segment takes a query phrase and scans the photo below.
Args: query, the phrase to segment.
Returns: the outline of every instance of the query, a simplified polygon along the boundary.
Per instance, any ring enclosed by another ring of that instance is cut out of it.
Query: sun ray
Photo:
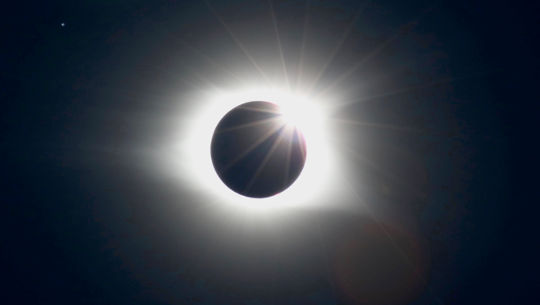
[[[369,1],[361,7],[353,16],[352,19],[341,36],[340,39],[335,47],[331,52],[328,58],[312,81],[308,88],[308,92],[311,93],[317,85],[324,74],[334,59],[337,54],[341,49],[343,45],[347,39],[354,26],[368,5],[370,1]]]
[[[239,40],[215,9],[211,6],[207,0],[203,0],[203,1],[211,12],[218,20],[225,29],[229,35],[235,43],[244,54],[259,73],[266,83],[270,83],[269,79],[262,69],[257,63],[244,46]]]
[[[206,89],[210,87],[215,90],[219,91],[219,87],[214,81],[207,77],[199,73],[198,71],[185,66],[183,68],[189,71],[189,80],[197,80],[200,84],[196,84],[196,82],[185,80],[187,79],[182,77],[178,78],[178,73],[173,73],[171,69],[164,68],[160,66],[154,65],[145,65],[143,62],[138,64],[147,68],[149,67],[164,74],[167,74],[174,77],[178,80],[188,84],[196,89],[203,90],[201,89]]]
[[[357,99],[346,100],[336,104],[335,107],[337,109],[342,107],[346,107],[350,105],[362,103],[377,99],[406,93],[418,90],[437,86],[460,81],[473,78],[480,77],[484,76],[494,71],[493,69],[489,71],[484,71],[463,76],[457,77],[453,77],[445,78],[433,81],[418,85],[410,86],[379,94],[377,94]]]
[[[306,0],[306,10],[305,14],[304,21],[302,36],[302,40],[299,55],[299,61],[297,69],[295,85],[295,88],[299,86],[302,79],[303,73],[304,53],[305,49],[306,39],[309,22],[310,6],[311,8],[310,0]]]
[[[417,128],[400,126],[388,124],[384,124],[368,122],[364,122],[352,120],[336,118],[332,118],[331,120],[337,123],[352,125],[367,127],[371,127],[375,128],[386,129],[404,132],[420,134],[429,135],[441,135],[443,134],[438,134],[421,129]],[[452,135],[446,135],[450,137]]]
[[[273,118],[269,118],[260,120],[253,122],[237,125],[233,127],[220,129],[221,130],[215,132],[219,133],[223,133],[237,130],[256,126],[267,124],[281,120],[278,118],[280,117],[271,117]]]
[[[302,155],[304,159],[305,160],[307,156],[307,150],[305,146],[303,145],[299,145],[299,147],[301,151]],[[303,136],[300,131],[296,128],[294,128],[294,135],[300,140]]]
[[[283,134],[283,130],[282,130],[279,135],[277,139],[274,140],[274,142],[269,150],[267,151],[265,156],[263,160],[259,165],[253,176],[251,178],[244,191],[246,192],[250,190],[253,184],[262,170],[266,165],[266,164],[279,144],[282,142]]]
[[[197,90],[208,90],[208,86],[215,90],[219,87],[216,84],[207,78],[195,72],[188,68],[187,68],[193,77],[176,77],[179,75],[169,70],[161,67],[157,65],[150,65],[142,63],[138,63],[137,67],[141,69],[141,71],[136,73],[144,74],[148,72],[150,68],[160,73],[169,75],[170,76],[175,77],[175,80],[182,83],[187,85]]]
[[[366,63],[370,60],[378,55],[387,47],[393,42],[399,38],[409,33],[415,27],[419,24],[421,19],[425,17],[428,13],[432,11],[435,5],[434,3],[433,5],[425,9],[420,13],[418,17],[414,18],[410,21],[402,25],[395,34],[391,36],[376,47],[362,59],[352,66],[338,77],[335,81],[331,83],[318,93],[318,95],[323,95],[332,90],[338,85],[342,82],[347,79],[352,75]]]
[[[208,87],[210,87],[214,90],[218,91],[220,90],[220,86],[217,84],[212,79],[205,76],[193,69],[189,69],[190,73],[191,76],[194,77],[204,84]]]
[[[336,122],[334,123],[353,125],[371,128],[375,128],[407,133],[419,135],[420,136],[437,137],[450,139],[455,138],[460,136],[459,132],[452,133],[450,132],[445,133],[418,128],[406,126],[400,126],[389,124],[385,124],[368,122],[364,122],[352,120],[335,118],[329,120]],[[482,134],[477,136],[483,136]]]
[[[240,82],[241,78],[229,69],[216,61],[211,57],[205,53],[202,49],[195,46],[188,42],[183,39],[179,39],[180,43],[185,47],[190,50],[193,54],[198,56],[202,58],[207,62],[221,70],[225,72],[230,76],[236,81]]]
[[[213,59],[207,54],[206,54],[204,50],[200,48],[195,46],[184,38],[180,37],[175,33],[168,33],[171,37],[171,41],[178,43],[182,47],[189,50],[192,54],[201,58],[215,67],[225,72],[237,81],[242,79],[228,68],[217,62]]]
[[[292,137],[290,137],[288,143],[286,158],[284,178],[284,183],[289,177],[290,167],[290,163],[292,151]],[[288,132],[288,130],[285,130],[285,132]]]
[[[282,46],[280,37],[276,18],[273,4],[272,0],[268,0],[270,8],[270,11],[271,15],[277,43],[280,57],[284,76],[289,90],[291,89],[291,85],[289,79],[288,73],[284,57],[283,48]]]
[[[245,110],[249,110],[251,111],[263,113],[267,113],[279,115],[280,113],[280,111],[276,109],[277,110],[269,109],[264,109],[247,105],[242,105],[241,108]],[[266,102],[270,102],[271,104],[271,101],[264,101]]]
[[[377,55],[389,45],[403,34],[401,30],[382,43],[378,46],[361,60],[352,66],[338,77],[337,79],[328,85],[323,89],[319,93],[319,95],[323,95],[328,92],[334,89],[335,87],[355,73],[358,69],[371,59]]]
[[[266,133],[259,139],[250,146],[243,152],[230,162],[224,166],[223,170],[227,170],[239,161],[245,157],[245,156],[256,148],[281,128],[284,126],[280,124],[276,124],[276,126],[275,126]]]
[[[358,99],[354,99],[343,101],[337,104],[336,107],[346,107],[353,104],[357,104],[381,98],[402,94],[414,91],[419,89],[423,89],[452,82],[456,80],[456,78],[446,78],[448,79],[443,79],[435,81],[430,82],[425,84],[410,86],[392,91],[373,95],[365,97]]]

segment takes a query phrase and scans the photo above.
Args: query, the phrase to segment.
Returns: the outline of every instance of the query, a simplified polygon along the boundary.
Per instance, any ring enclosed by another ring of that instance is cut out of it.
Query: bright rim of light
[[[205,194],[210,194],[216,202],[222,202],[245,211],[267,211],[280,208],[313,205],[331,186],[331,174],[334,158],[328,141],[325,114],[322,103],[299,93],[278,89],[262,89],[244,88],[224,92],[218,91],[201,104],[191,115],[191,120],[184,133],[180,149],[182,155],[176,157],[184,160],[182,167],[185,176],[191,180],[195,180],[197,187],[203,188]],[[264,101],[277,104],[282,112],[284,119],[301,130],[306,140],[307,154],[304,167],[299,177],[289,188],[274,196],[265,198],[252,198],[243,196],[229,189],[220,179],[213,166],[210,154],[211,141],[215,128],[226,113],[241,104],[253,101]]]

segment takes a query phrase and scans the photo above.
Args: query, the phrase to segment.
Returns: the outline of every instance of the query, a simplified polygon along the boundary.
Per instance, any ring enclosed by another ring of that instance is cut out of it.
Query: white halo
[[[182,178],[196,188],[200,189],[212,199],[218,202],[222,202],[233,208],[243,211],[265,212],[289,207],[312,206],[320,204],[323,197],[330,197],[331,190],[336,188],[336,180],[333,175],[336,165],[334,154],[329,143],[325,115],[325,110],[322,103],[298,93],[274,88],[268,89],[259,89],[251,87],[215,93],[210,96],[194,109],[188,124],[184,126],[175,149],[180,154],[170,154],[167,163],[169,167],[173,164],[177,164],[176,170],[180,171]],[[250,101],[267,101],[277,104],[287,117],[295,123],[303,133],[306,141],[307,153],[305,165],[297,180],[288,188],[279,194],[265,198],[252,198],[243,196],[231,190],[221,181],[214,168],[211,160],[210,151],[211,140],[216,126],[225,114],[237,106]]]

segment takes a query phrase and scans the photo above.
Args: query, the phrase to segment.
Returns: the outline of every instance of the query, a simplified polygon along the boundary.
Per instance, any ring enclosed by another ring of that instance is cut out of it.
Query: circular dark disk
[[[242,104],[231,110],[221,119],[214,132],[211,145],[211,156],[214,168],[221,179],[231,190],[248,197],[261,198],[273,196],[287,189],[299,176],[304,166],[306,157],[306,144],[303,134],[294,126],[287,124],[282,118],[278,106],[269,102],[255,101]]]

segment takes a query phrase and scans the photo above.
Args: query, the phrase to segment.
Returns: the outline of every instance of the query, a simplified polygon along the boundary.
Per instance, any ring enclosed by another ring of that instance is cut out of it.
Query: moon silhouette
[[[219,122],[213,134],[211,145],[211,157],[215,171],[226,186],[235,192],[247,197],[262,198],[273,196],[285,190],[292,185],[299,176],[304,166],[306,158],[306,142],[303,134],[293,122],[288,122],[277,104],[261,101],[254,101],[242,104],[229,111]]]

